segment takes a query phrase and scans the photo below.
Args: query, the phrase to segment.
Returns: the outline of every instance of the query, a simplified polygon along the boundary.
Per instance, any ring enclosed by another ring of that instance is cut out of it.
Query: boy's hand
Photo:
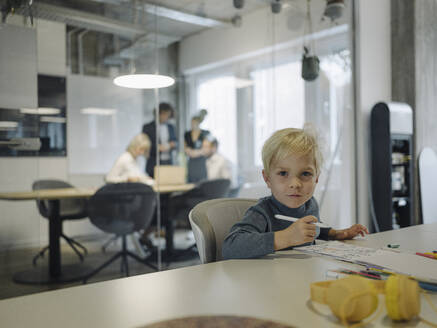
[[[365,234],[369,234],[368,229],[364,226],[360,224],[354,224],[354,225],[347,229],[340,230],[336,230],[332,229],[334,233],[332,237],[337,240],[342,240],[351,239],[358,235],[365,236]]]
[[[318,221],[316,217],[312,216],[305,216],[292,224],[287,228],[283,230],[275,232],[274,237],[274,246],[275,250],[279,250],[288,247],[300,245],[306,243],[311,242],[315,239],[316,233],[316,227],[313,223]]]

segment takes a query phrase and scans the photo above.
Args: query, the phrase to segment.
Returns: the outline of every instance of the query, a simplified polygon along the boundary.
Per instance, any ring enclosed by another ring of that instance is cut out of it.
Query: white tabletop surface
[[[299,327],[336,327],[340,326],[326,306],[309,302],[311,282],[325,280],[327,270],[341,268],[359,268],[358,266],[321,257],[312,256],[293,251],[283,251],[262,259],[225,261],[142,275],[4,300],[0,301],[0,327],[29,327],[36,328],[59,327],[71,328],[100,327],[141,327],[149,323],[180,317],[200,315],[232,315],[249,316],[271,320]],[[389,241],[414,250],[414,242],[423,251],[437,240],[437,224],[419,226],[367,236],[365,240],[353,241],[364,246],[385,245],[387,238],[394,238]],[[395,324],[388,319],[384,310],[377,320],[372,323],[371,327],[427,327],[416,320],[408,325]],[[437,323],[437,314],[432,311],[427,303],[422,302],[422,317]],[[433,301],[437,304],[437,294],[433,294]],[[380,306],[384,304],[381,295]],[[398,240],[396,236],[405,236]]]
[[[76,198],[89,198],[99,189],[96,187],[90,187],[88,188],[68,188],[46,189],[35,190],[31,191],[11,192],[0,192],[0,199],[7,200],[33,200],[37,199],[46,200],[67,199]],[[171,185],[167,184],[163,185],[159,185],[157,184],[153,186],[154,191],[162,193],[183,192],[188,191],[194,188],[195,184],[187,183],[189,184],[181,184]]]
[[[428,224],[412,226],[407,228],[396,230],[387,231],[366,236],[364,239],[351,240],[353,241],[346,241],[355,245],[376,248],[382,248],[387,247],[388,244],[398,244],[400,250],[412,252],[428,252],[433,250],[437,250],[437,223],[432,224]]]

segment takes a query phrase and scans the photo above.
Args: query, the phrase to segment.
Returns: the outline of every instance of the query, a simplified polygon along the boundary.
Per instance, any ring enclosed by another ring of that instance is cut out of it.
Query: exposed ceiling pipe
[[[109,56],[105,57],[104,63],[108,65],[118,65],[125,60],[133,60],[151,53],[153,51],[157,48],[165,48],[181,39],[178,37],[158,36],[154,33],[149,33],[139,38],[129,46],[122,49]]]
[[[144,9],[147,13],[163,17],[182,22],[201,26],[208,27],[221,27],[232,26],[232,23],[220,20],[213,19],[182,12],[164,7],[155,5],[146,4],[143,6],[138,4],[137,9],[140,10]]]
[[[158,5],[143,3],[139,3],[135,1],[133,4],[134,8],[139,11],[144,11],[149,14],[156,15],[162,17],[185,23],[190,24],[207,27],[228,27],[232,26],[232,22],[228,21],[213,19],[188,13]],[[114,5],[121,5],[125,6],[127,5],[126,1],[120,0],[93,0],[93,1],[102,3],[106,3]]]
[[[129,39],[134,39],[146,33],[144,26],[126,23],[119,20],[112,19],[97,15],[81,11],[43,3],[34,3],[32,7],[34,17],[54,21],[61,22],[71,26],[74,26],[90,30],[122,36]],[[17,11],[19,14],[26,15],[28,10],[24,8]]]
[[[83,36],[89,32],[89,30],[84,30],[78,34],[78,44],[79,70],[79,74],[82,75],[84,74],[84,62],[83,64],[84,57],[83,52],[84,54],[83,47]]]
[[[72,34],[76,33],[76,32],[80,31],[80,28],[75,28],[67,32],[67,66],[69,70],[69,73],[72,73],[71,57],[71,42]]]

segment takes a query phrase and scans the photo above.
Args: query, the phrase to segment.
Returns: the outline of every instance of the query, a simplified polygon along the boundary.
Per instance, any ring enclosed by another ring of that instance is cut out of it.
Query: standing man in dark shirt
[[[168,121],[172,116],[174,112],[173,107],[168,103],[163,102],[159,104],[159,124],[160,124],[158,140],[156,139],[156,125],[155,120],[143,125],[142,132],[149,136],[151,143],[151,148],[150,155],[147,161],[146,168],[147,174],[152,177],[154,176],[154,168],[157,162],[156,151],[157,141],[158,141],[158,146],[160,157],[160,164],[165,165],[169,165],[173,164],[172,159],[172,151],[176,148],[177,142],[176,134],[173,125],[169,124]]]

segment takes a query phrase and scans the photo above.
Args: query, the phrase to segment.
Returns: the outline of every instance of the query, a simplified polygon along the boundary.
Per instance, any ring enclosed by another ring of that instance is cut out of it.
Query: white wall
[[[33,107],[37,106],[37,64],[36,55],[37,51],[36,40],[36,33],[34,29],[11,25],[6,25],[0,29],[0,98],[0,107],[8,108]]]
[[[391,53],[390,0],[356,0],[356,66],[357,86],[356,93],[357,159],[357,192],[358,196],[357,209],[358,222],[369,226],[370,219],[369,208],[369,188],[370,183],[369,156],[369,148],[370,112],[374,104],[380,101],[391,101]]]
[[[27,28],[20,25],[9,24],[0,29],[0,70],[0,107],[11,108],[19,108],[24,107],[33,108],[37,107],[37,55],[36,28]],[[18,244],[26,245],[38,243],[41,236],[40,232],[42,225],[42,221],[37,214],[35,202],[14,202],[0,201],[1,220],[0,239],[0,244],[3,248]],[[28,190],[31,186],[33,181],[41,174],[40,170],[44,168],[46,163],[43,159],[29,158],[0,158],[0,188],[5,191]],[[62,159],[58,162],[61,167],[66,165],[66,161]],[[65,171],[61,170],[61,174],[65,175]]]
[[[17,108],[24,107],[33,108],[37,107],[37,73],[61,76],[65,75],[66,69],[66,40],[64,24],[35,19],[35,27],[24,27],[21,19],[15,16],[8,19],[8,24],[0,29],[0,94],[0,107],[11,108]],[[96,181],[103,181],[103,176],[85,177],[69,175],[67,158],[28,157],[8,158],[2,157],[0,161],[0,191],[24,191],[30,189],[34,180],[45,178],[56,178],[70,181],[80,186],[87,186]],[[14,202],[0,200],[1,217],[0,224],[0,245],[1,249],[26,247],[47,244],[48,236],[48,225],[46,220],[39,216],[36,206],[35,201],[18,201]],[[76,235],[93,234],[98,231],[86,219],[72,223],[64,223],[64,232],[68,235]]]
[[[65,76],[66,72],[66,28],[65,24],[43,20],[37,20],[37,37],[38,69],[38,73],[43,74],[61,76]]]

